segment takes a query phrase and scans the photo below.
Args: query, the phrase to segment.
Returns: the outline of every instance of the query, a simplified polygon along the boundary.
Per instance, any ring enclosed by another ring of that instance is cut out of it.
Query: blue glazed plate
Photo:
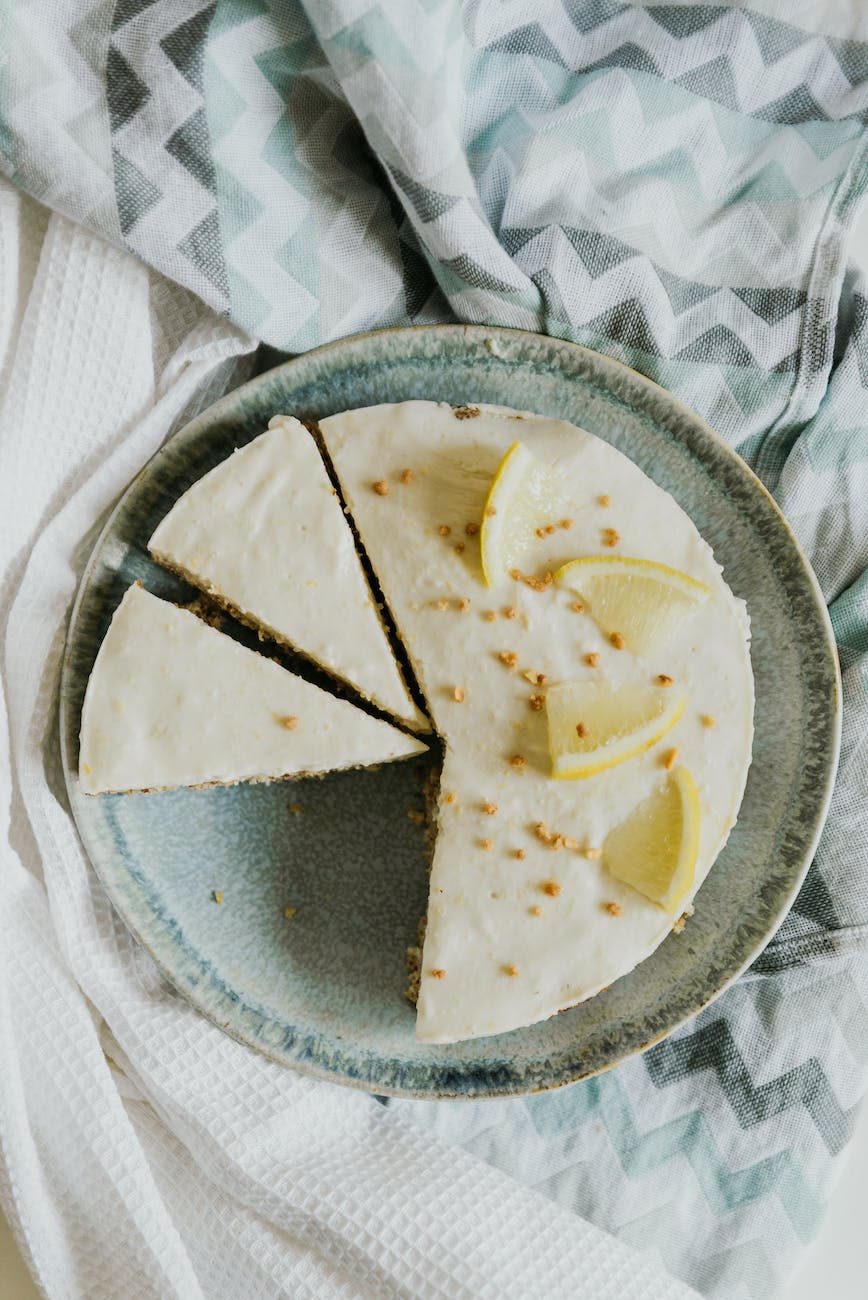
[[[481,327],[444,326],[381,332],[341,341],[281,365],[224,398],[173,437],[130,485],[107,524],[84,576],[70,626],[62,683],[61,728],[65,772],[74,816],[91,861],[121,916],[180,991],[221,1027],[272,1057],[316,1076],[380,1093],[422,1098],[493,1097],[550,1089],[606,1069],[655,1042],[718,995],[770,939],[799,888],[818,838],[832,789],[840,737],[839,677],[831,630],[817,582],[773,500],[745,465],[708,427],[664,391],[616,362],[570,344],[522,332]],[[714,549],[733,591],[746,599],[752,622],[757,701],[753,763],[738,824],[697,899],[695,915],[681,936],[671,936],[641,967],[586,1004],[522,1031],[450,1046],[421,1045],[414,1037],[414,1013],[404,998],[404,956],[426,904],[427,875],[422,833],[406,812],[419,807],[430,759],[297,782],[85,799],[76,774],[81,701],[97,648],[123,591],[136,578],[158,594],[187,601],[191,590],[150,562],[145,547],[153,528],[184,489],[233,450],[261,432],[276,411],[318,418],[344,409],[413,398],[503,404],[572,420],[619,448],[676,498]]]

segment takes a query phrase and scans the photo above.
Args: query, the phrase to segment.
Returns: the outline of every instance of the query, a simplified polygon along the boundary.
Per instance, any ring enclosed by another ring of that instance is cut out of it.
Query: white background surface
[[[824,1224],[798,1275],[778,1300],[864,1300],[868,1294],[868,1228],[865,1221],[865,1208],[868,1204],[868,1107],[864,1107]],[[5,1220],[0,1212],[0,1300],[37,1300],[41,1293],[31,1279]],[[868,210],[867,206],[862,212],[853,237],[850,256],[862,267],[868,269]]]

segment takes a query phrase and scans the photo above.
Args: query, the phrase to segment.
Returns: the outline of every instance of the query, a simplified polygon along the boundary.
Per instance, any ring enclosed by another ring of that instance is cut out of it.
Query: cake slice
[[[746,607],[730,591],[710,548],[675,500],[609,444],[565,422],[499,408],[412,401],[343,413],[321,421],[321,433],[358,531],[445,746],[418,1001],[417,1034],[423,1041],[448,1042],[525,1027],[592,996],[647,957],[680,922],[736,821],[751,757],[753,692]],[[595,712],[571,720],[577,751],[608,742],[605,720],[656,691],[667,718],[646,744],[627,744],[619,723],[619,763],[577,761],[555,779],[546,695],[555,684],[571,684],[566,704],[593,700]],[[374,480],[394,482],[404,468],[412,471],[412,490],[378,493]],[[643,872],[635,869],[646,825],[655,833]],[[642,600],[621,595],[624,581],[642,581]],[[697,595],[684,612],[673,607],[675,590]],[[625,557],[622,565],[591,564],[592,557]],[[606,610],[626,623],[609,626]],[[527,453],[508,455],[518,441]]]
[[[388,762],[424,752],[426,745],[309,683],[227,637],[192,614],[134,585],[128,589],[113,617],[92,669],[83,705],[80,740],[79,779],[85,794],[165,790],[178,787],[295,777]]]
[[[148,543],[153,558],[198,587],[262,635],[297,650],[356,689],[362,696],[418,731],[430,728],[408,694],[355,548],[353,536],[312,435],[296,418],[277,415],[264,433],[226,459],[190,487],[159,525]]]

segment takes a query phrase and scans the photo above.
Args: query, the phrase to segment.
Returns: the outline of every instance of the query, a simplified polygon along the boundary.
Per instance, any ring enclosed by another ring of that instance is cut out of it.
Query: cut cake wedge
[[[127,591],[112,619],[90,675],[82,712],[79,776],[85,794],[163,790],[179,787],[295,777],[394,761],[424,752],[425,744],[324,691],[222,634],[188,611],[161,600],[136,584]]]
[[[276,415],[265,432],[227,458],[190,487],[161,522],[148,543],[154,559],[198,587],[262,635],[297,650],[356,689],[365,698],[419,732],[431,728],[408,694],[361,564],[351,530],[311,433],[296,418]]]

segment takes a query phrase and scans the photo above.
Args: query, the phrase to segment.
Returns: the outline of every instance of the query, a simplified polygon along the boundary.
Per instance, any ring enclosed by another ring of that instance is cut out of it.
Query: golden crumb
[[[443,798],[443,802],[450,805],[456,802],[457,796],[455,792],[447,792]]]
[[[384,480],[379,480],[372,484],[373,491],[380,496],[387,496],[389,493],[389,484]]]
[[[535,529],[536,536],[541,539],[546,536],[546,532],[545,528],[541,526]]]
[[[91,775],[92,770],[89,764],[83,762],[82,769],[85,775]]]
[[[545,703],[545,699],[542,695],[536,694],[532,694],[529,698],[528,704],[533,711],[538,712],[542,710]]]
[[[576,850],[580,848],[578,841],[573,838],[568,836],[563,837],[565,847],[569,849]]]
[[[510,606],[505,609],[504,613],[504,617],[509,620],[514,620],[518,615],[518,611],[514,606]]]
[[[517,977],[519,973],[518,968],[512,964],[507,964],[502,967],[503,973],[509,977]]]
[[[626,641],[622,633],[616,631],[610,634],[610,642],[615,649],[622,650],[626,647]]]
[[[444,978],[446,973],[444,969],[432,969],[430,972],[431,977],[439,980]]]
[[[470,537],[475,536],[479,531],[479,525],[472,521],[465,524],[465,534]]]
[[[667,771],[672,771],[680,756],[680,751],[676,746],[667,751],[663,758],[663,765]]]
[[[510,576],[513,580],[517,581],[521,580],[523,576],[520,570],[514,567],[510,572]]]
[[[585,661],[587,665],[594,668],[598,666],[599,662],[599,654],[595,652],[586,654]]]
[[[415,825],[421,826],[425,824],[426,818],[423,812],[410,806],[407,810],[408,819]]]
[[[509,758],[509,764],[516,768],[523,768],[526,764],[526,759],[523,755],[516,753]]]
[[[463,541],[459,541],[454,544],[454,549],[456,553],[460,555],[464,553],[465,548],[465,544]]]
[[[537,917],[541,916],[543,913],[543,909],[538,905],[532,905],[528,910],[530,915]]]
[[[682,933],[686,924],[687,914],[685,913],[680,916],[672,925],[672,932],[676,934]]]
[[[656,680],[657,684],[662,687],[671,687],[674,683],[674,679],[669,674],[657,674]]]
[[[281,725],[286,729],[292,731],[297,729],[299,725],[299,717],[290,715],[285,717],[281,721]]]
[[[553,576],[551,572],[547,571],[542,578],[536,577],[532,575],[522,575],[522,580],[533,590],[541,592],[547,590],[553,581]]]
[[[561,885],[557,881],[548,880],[542,884],[541,888],[544,893],[551,897],[556,897],[561,893]]]
[[[487,622],[492,622],[497,620],[498,616],[497,611],[492,610],[488,610],[484,612],[483,617]]]
[[[621,905],[615,901],[610,901],[605,906],[608,913],[614,917],[619,916],[622,911]]]
[[[485,851],[491,851],[494,847],[494,842],[489,838],[485,838],[480,840],[480,848]]]
[[[479,407],[471,406],[460,407],[454,408],[453,413],[455,418],[461,420],[476,418],[481,414]]]
[[[465,697],[465,692],[464,688],[460,686],[453,687],[453,697],[454,701],[460,703],[464,701]]]
[[[620,535],[616,529],[612,528],[607,528],[602,531],[602,540],[604,545],[610,547],[616,546],[620,540]]]
[[[551,837],[550,845],[553,851],[559,851],[566,847],[566,837],[561,833],[556,833]]]
[[[535,670],[523,670],[522,675],[528,682],[535,685],[537,682],[537,674]]]
[[[445,537],[449,536],[452,530],[450,526],[446,524],[441,524],[438,528],[438,532],[440,536]]]
[[[609,507],[611,504],[611,498],[608,494],[603,494],[598,497],[598,504],[605,508]]]
[[[464,613],[469,611],[471,606],[471,600],[465,597],[460,599],[458,606],[460,612]]]
[[[582,855],[588,860],[594,861],[600,859],[602,855],[602,849],[597,847],[588,847],[582,850]]]
[[[443,612],[447,611],[449,609],[450,603],[447,598],[440,598],[435,603],[438,611]]]
[[[212,898],[213,902],[219,905],[223,903],[224,899],[224,892],[215,889],[212,893]]]
[[[550,524],[545,527],[545,532],[548,536],[555,532],[555,525]]]
[[[573,518],[565,518],[560,521],[560,527],[566,530],[570,529],[573,525]]]
[[[544,822],[539,822],[534,825],[533,829],[536,836],[544,842],[551,842],[552,836],[548,828]]]
[[[297,907],[291,906],[286,906],[283,910],[283,914],[286,919],[292,919],[298,911]]]
[[[289,809],[292,814],[297,816],[302,814],[303,810],[302,804],[294,803],[289,804]]]
[[[497,513],[497,508],[493,506],[489,506],[485,508],[484,513],[485,517],[489,518],[494,517]]]
[[[526,856],[526,851],[522,848],[520,848],[515,851],[515,855],[516,859],[520,860],[524,860]]]
[[[571,603],[570,607],[572,611],[580,614],[585,612],[585,607],[583,603],[579,601],[575,601]]]
[[[713,729],[716,725],[716,719],[713,715],[707,714],[702,714],[700,717],[701,724],[708,729]]]
[[[412,468],[404,468],[401,473],[400,480],[403,485],[411,485],[414,475]]]
[[[575,729],[578,737],[581,739],[587,738],[590,734],[589,729],[583,721],[579,721],[576,725]]]
[[[498,811],[498,804],[487,801],[484,801],[481,806],[481,809],[483,813],[490,816],[495,815]]]
[[[503,650],[498,653],[498,658],[500,662],[512,670],[516,667],[518,660],[517,654],[511,651]]]

